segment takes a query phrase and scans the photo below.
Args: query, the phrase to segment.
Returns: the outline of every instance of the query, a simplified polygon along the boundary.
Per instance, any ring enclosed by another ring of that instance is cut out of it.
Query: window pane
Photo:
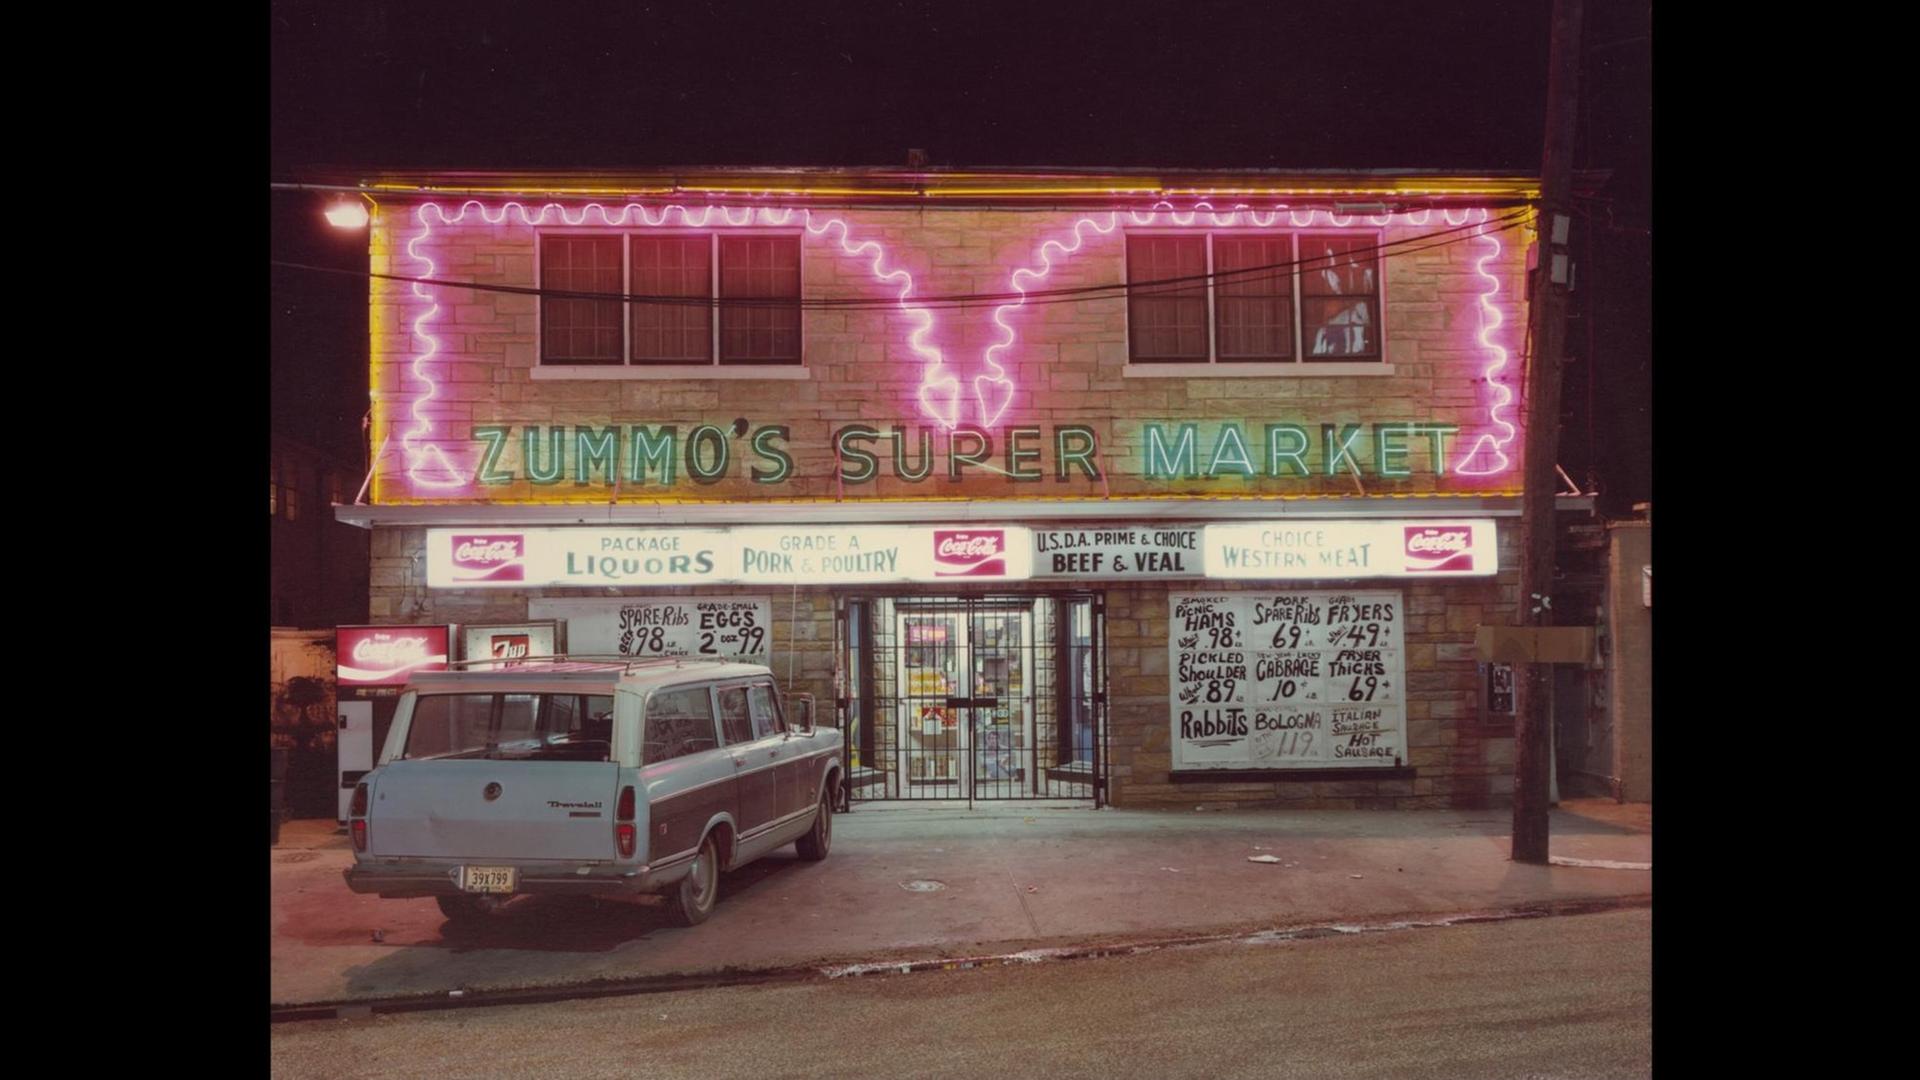
[[[635,237],[630,240],[632,261],[629,293],[638,296],[681,297],[708,299],[712,290],[709,237]],[[632,358],[634,363],[709,363],[712,357],[711,310],[706,304],[649,303],[637,300],[632,306]]]
[[[746,690],[742,687],[723,689],[718,694],[722,725],[727,745],[749,742],[754,738]]]
[[[749,688],[749,700],[755,734],[762,737],[782,732],[786,730],[775,704],[775,698],[771,687],[765,684],[757,684]]]
[[[1301,237],[1302,328],[1306,358],[1378,358],[1382,355],[1379,324],[1379,277],[1375,235],[1309,235]]]
[[[1158,286],[1129,291],[1129,333],[1131,358],[1136,361],[1172,361],[1203,362],[1207,360],[1206,295],[1204,281],[1180,286]],[[1198,277],[1205,274],[1205,237],[1138,237],[1130,236],[1126,247],[1129,284]]]
[[[489,743],[489,729],[494,697],[490,694],[441,694],[418,696],[409,726],[403,757],[420,758],[484,752]]]
[[[720,292],[722,298],[782,302],[723,305],[721,312],[721,363],[798,363],[800,359],[800,257],[798,237],[756,236],[750,237],[723,237],[720,241]]]
[[[1217,275],[1263,267],[1276,268],[1216,278],[1216,347],[1221,361],[1282,361],[1292,359],[1292,246],[1291,237],[1222,237],[1215,237],[1214,266]]]
[[[1380,352],[1374,307],[1370,299],[1310,298],[1303,301],[1303,325],[1306,330],[1306,354],[1310,357],[1375,357]]]
[[[715,736],[711,703],[706,687],[691,687],[655,693],[646,703],[643,764],[652,764],[688,754],[715,749],[718,744]]]
[[[617,364],[621,362],[621,303],[617,300],[542,297],[542,363]],[[541,289],[611,294],[617,296],[622,292],[621,239],[616,236],[549,236],[540,238]]]

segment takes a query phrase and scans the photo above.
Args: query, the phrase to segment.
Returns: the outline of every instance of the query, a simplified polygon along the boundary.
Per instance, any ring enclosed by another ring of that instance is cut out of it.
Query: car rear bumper
[[[390,898],[410,898],[460,894],[459,872],[462,862],[442,860],[402,860],[391,862],[360,862],[342,872],[350,891]],[[607,865],[573,866],[520,866],[514,894],[580,895],[634,894],[652,891],[659,883],[648,867],[622,867]],[[509,861],[472,861],[472,865],[515,865]]]

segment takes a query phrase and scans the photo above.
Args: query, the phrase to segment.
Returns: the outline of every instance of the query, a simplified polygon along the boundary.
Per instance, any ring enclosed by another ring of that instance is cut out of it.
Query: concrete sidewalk
[[[347,842],[330,821],[288,823],[272,856],[271,998],[276,1006],[390,997],[858,962],[899,961],[1415,915],[1434,915],[1552,903],[1651,899],[1651,874],[1645,871],[1513,864],[1509,859],[1510,811],[1173,811],[872,808],[836,818],[833,852],[822,864],[800,862],[790,847],[722,880],[720,904],[709,922],[692,929],[673,927],[653,897],[624,903],[530,898],[481,930],[458,930],[446,923],[433,900],[382,900],[349,892],[339,874],[352,861]],[[1652,860],[1651,808],[1595,800],[1563,804],[1551,814],[1553,855],[1644,864]],[[1247,861],[1270,854],[1278,864]]]

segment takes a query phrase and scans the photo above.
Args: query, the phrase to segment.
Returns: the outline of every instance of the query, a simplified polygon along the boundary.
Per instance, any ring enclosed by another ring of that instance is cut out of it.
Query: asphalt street
[[[1637,910],[1278,942],[1222,944],[1095,959],[502,1007],[280,1024],[271,1029],[271,1070],[275,1077],[629,1076],[772,1077],[1055,1077],[1578,1078],[1651,1076],[1651,910]]]

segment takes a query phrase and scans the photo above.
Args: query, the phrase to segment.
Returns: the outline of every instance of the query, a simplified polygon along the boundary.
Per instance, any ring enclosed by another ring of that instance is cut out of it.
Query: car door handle
[[[736,765],[745,765],[747,761],[746,756],[734,756],[733,760]]]
[[[769,749],[768,754],[769,758],[774,758],[778,756],[778,749]]]

